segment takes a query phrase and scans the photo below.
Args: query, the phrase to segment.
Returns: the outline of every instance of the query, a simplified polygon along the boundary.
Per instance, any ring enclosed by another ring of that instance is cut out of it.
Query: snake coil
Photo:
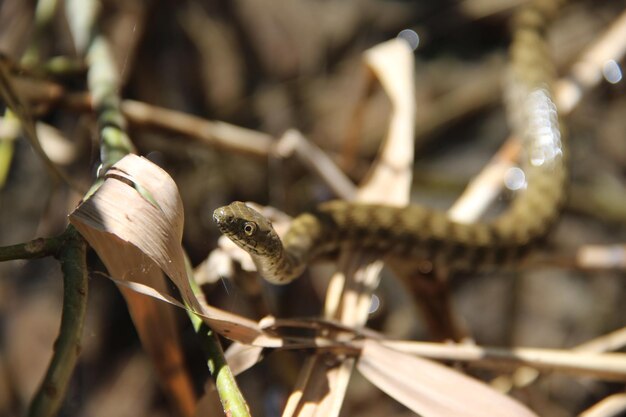
[[[401,208],[388,206],[335,201],[320,204],[314,211],[296,216],[282,242],[270,222],[259,213],[240,202],[216,209],[213,216],[221,232],[250,254],[262,276],[274,284],[285,284],[298,277],[309,262],[322,255],[343,248],[360,248],[407,261],[430,260],[435,268],[444,267],[450,270],[474,270],[486,266],[497,265],[519,258],[532,244],[545,235],[557,218],[564,199],[567,172],[564,160],[565,144],[560,132],[556,108],[551,97],[551,85],[555,73],[550,58],[545,33],[549,21],[556,12],[559,1],[540,0],[523,7],[515,16],[508,74],[505,87],[505,100],[512,130],[522,140],[525,153],[524,169],[527,186],[515,199],[506,211],[489,223],[460,224],[448,219],[445,213],[414,205]]]

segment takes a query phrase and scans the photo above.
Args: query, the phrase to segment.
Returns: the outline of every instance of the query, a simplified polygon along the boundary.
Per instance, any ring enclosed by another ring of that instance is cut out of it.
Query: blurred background
[[[420,36],[414,55],[417,100],[413,200],[445,210],[505,140],[508,130],[501,97],[512,13],[524,0],[399,1],[375,0],[234,0],[230,1],[104,0],[100,2],[0,0],[0,51],[12,65],[17,91],[30,101],[35,117],[51,129],[40,141],[52,160],[86,189],[94,181],[99,163],[97,118],[83,101],[87,83],[86,41],[78,35],[97,30],[108,38],[122,86],[120,97],[248,128],[277,139],[293,127],[325,151],[352,180],[359,182],[372,162],[388,126],[389,102],[381,88],[364,83],[363,51],[410,28]],[[586,244],[622,244],[626,239],[626,89],[618,60],[608,66],[599,85],[587,93],[565,123],[571,146],[572,183],[567,208],[546,249],[550,261],[515,272],[454,277],[453,286],[454,308],[473,339],[481,345],[569,348],[626,325],[624,270],[581,270],[565,260]],[[176,180],[185,206],[184,246],[194,265],[200,264],[216,246],[219,235],[211,220],[212,209],[235,200],[253,201],[278,208],[293,216],[335,195],[297,159],[253,154],[216,147],[199,138],[128,118],[128,133],[138,152],[160,165]],[[177,415],[165,398],[115,285],[101,275],[90,276],[89,306],[81,356],[60,416],[161,416]],[[0,263],[0,415],[21,415],[43,377],[58,330],[62,297],[60,268],[54,259]],[[55,182],[27,141],[11,131],[6,117],[0,122],[0,246],[61,234],[67,224],[67,215],[83,196]],[[223,279],[202,286],[210,303],[257,320],[270,313],[282,317],[319,316],[325,283],[303,279],[287,287],[270,288],[242,272],[243,279]],[[570,1],[548,33],[559,73],[565,76],[583,49],[603,34],[626,8],[625,0]],[[555,373],[512,393],[543,416],[574,416],[613,392],[623,391],[624,385]],[[238,379],[255,416],[278,416],[307,352],[275,352]],[[389,273],[385,273],[368,325],[395,338],[430,340],[410,293]],[[355,374],[342,410],[344,416],[412,415]],[[197,396],[201,395],[209,373],[187,317],[179,311],[180,339]],[[88,259],[94,271],[103,270],[93,252]],[[499,374],[477,370],[475,374],[489,381]]]

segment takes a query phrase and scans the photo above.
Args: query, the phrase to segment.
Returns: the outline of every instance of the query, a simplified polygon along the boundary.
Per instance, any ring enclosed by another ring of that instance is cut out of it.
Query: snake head
[[[213,214],[213,218],[222,234],[226,236],[238,246],[253,255],[270,256],[278,254],[282,249],[282,244],[270,221],[258,212],[239,200],[226,206],[221,207],[215,210]]]

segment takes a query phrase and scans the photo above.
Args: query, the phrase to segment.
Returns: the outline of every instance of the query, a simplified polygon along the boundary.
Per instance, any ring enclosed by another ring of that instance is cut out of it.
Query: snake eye
[[[252,236],[255,232],[257,228],[256,224],[252,222],[246,222],[243,227],[243,232],[248,236]]]

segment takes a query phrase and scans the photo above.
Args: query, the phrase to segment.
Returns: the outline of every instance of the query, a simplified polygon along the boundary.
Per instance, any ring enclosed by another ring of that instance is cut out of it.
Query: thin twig
[[[211,121],[177,111],[163,108],[132,100],[123,100],[121,108],[130,123],[143,127],[150,127],[169,130],[183,134],[200,141],[208,145],[235,152],[242,153],[264,158],[268,157],[275,142],[274,138],[270,135],[218,121]]]
[[[512,161],[516,160],[521,150],[521,143],[513,138],[505,142],[479,174],[473,178],[466,188],[463,194],[458,198],[454,204],[448,211],[449,217],[457,222],[470,223],[477,221],[480,216],[485,212],[488,207],[499,195],[502,185],[502,179],[513,165]]]
[[[24,259],[33,259],[56,255],[62,243],[65,239],[64,234],[55,238],[38,238],[26,243],[23,243],[4,247],[0,247],[0,262],[11,260]]]
[[[52,162],[43,149],[39,141],[34,121],[31,115],[29,108],[24,104],[14,88],[8,67],[8,62],[4,59],[0,59],[0,96],[18,119],[22,128],[23,133],[30,142],[33,148],[45,164],[48,170],[54,179],[58,181],[62,181],[68,184],[75,190],[81,190],[81,188]]]
[[[69,226],[63,234],[58,257],[63,272],[64,288],[63,305],[60,332],[54,344],[54,353],[43,381],[35,395],[31,403],[28,414],[29,417],[42,417],[55,416],[58,412],[65,397],[69,382],[81,350],[81,340],[87,305],[88,279],[86,260],[86,243],[73,227]]]
[[[289,129],[278,142],[276,146],[276,151],[280,156],[285,157],[295,154],[305,166],[314,173],[340,198],[346,200],[353,200],[357,191],[356,187],[352,182],[324,151],[308,140],[298,130]]]
[[[544,371],[564,371],[611,380],[626,380],[626,354],[616,353],[607,353],[603,354],[560,350],[529,348],[514,348],[510,349],[469,345],[451,345],[423,342],[401,341],[392,341],[380,341],[384,345],[400,351],[434,359],[470,362],[477,365],[486,366],[506,365],[513,366],[528,365]]]
[[[624,11],[601,36],[586,49],[580,55],[571,68],[570,74],[557,82],[555,89],[555,99],[560,112],[568,115],[580,101],[585,92],[599,84],[602,79],[603,68],[609,60],[620,61],[626,52],[626,11]]]
[[[617,351],[626,347],[626,327],[624,327],[603,335],[583,343],[575,347],[574,350],[584,352],[598,352]]]

